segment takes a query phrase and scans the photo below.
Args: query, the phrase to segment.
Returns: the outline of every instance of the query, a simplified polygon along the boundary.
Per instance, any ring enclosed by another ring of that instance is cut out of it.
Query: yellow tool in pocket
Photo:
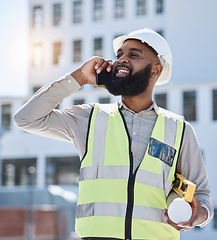
[[[173,183],[173,190],[182,198],[186,201],[189,202],[191,202],[193,198],[196,187],[196,185],[190,181],[180,174],[176,173],[176,178]]]

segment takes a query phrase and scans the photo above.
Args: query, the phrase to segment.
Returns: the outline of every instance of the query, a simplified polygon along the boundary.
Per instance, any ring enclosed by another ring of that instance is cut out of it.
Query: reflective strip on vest
[[[85,217],[98,216],[107,216],[122,217],[124,218],[126,214],[126,209],[127,205],[125,204],[117,203],[99,202],[95,202],[93,203],[78,205],[76,215],[76,219]],[[164,218],[164,213],[162,209],[152,208],[144,206],[134,206],[133,217],[133,218],[138,219],[151,221],[155,221],[157,222],[160,218],[162,222]],[[146,212],[146,215],[144,215],[144,212]]]
[[[129,176],[129,166],[94,166],[92,167],[86,167],[81,169],[80,172],[79,182],[86,180],[97,179],[106,179],[110,178],[115,179],[127,179]],[[170,189],[171,185],[169,182],[164,182],[166,183],[161,182],[161,175],[143,170],[139,169],[137,173],[137,182],[144,184],[153,186],[154,187],[164,190],[166,186],[166,188]]]
[[[76,230],[81,237],[112,237],[125,239],[125,222],[128,200],[128,185],[130,170],[130,142],[126,127],[116,104],[95,106],[91,117],[87,141],[87,150],[82,162],[79,181],[79,198],[76,213]],[[173,115],[171,117],[169,112],[162,110],[158,116],[144,157],[136,173],[134,188],[134,201],[132,217],[132,239],[144,239],[144,236],[156,236],[152,229],[162,229],[159,233],[159,239],[179,239],[177,231],[164,222],[163,211],[166,207],[166,197],[171,190],[174,178],[176,167],[183,131],[183,119]],[[95,226],[100,224],[100,227]]]

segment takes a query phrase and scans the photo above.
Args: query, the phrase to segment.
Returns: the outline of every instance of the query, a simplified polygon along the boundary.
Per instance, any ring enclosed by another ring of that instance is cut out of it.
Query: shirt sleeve
[[[74,142],[75,145],[78,150],[79,155],[81,158],[85,151],[86,140],[86,136],[88,125],[89,118],[92,107],[91,104],[78,105],[70,107],[66,109],[62,110],[55,109],[64,99],[76,91],[81,87],[76,80],[69,74],[68,74],[60,79],[53,82],[49,85],[42,88],[38,90],[34,96],[17,111],[14,116],[14,120],[18,127],[28,132],[42,136],[58,140]]]
[[[207,220],[203,223],[198,226],[203,227],[212,219],[214,213],[208,184],[208,178],[204,164],[203,158],[201,153],[196,135],[190,123],[186,122],[186,125],[184,134],[183,141],[180,153],[180,157],[178,161],[177,171],[185,177],[196,185],[196,191],[195,191],[197,198],[201,205],[203,207],[207,210],[208,214]]]

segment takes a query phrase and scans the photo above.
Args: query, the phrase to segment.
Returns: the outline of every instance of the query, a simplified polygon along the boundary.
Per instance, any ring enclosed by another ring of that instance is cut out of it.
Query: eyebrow
[[[132,48],[129,50],[133,51],[137,51],[141,53],[144,51],[141,50],[136,48]]]
[[[141,53],[144,52],[142,50],[135,48],[131,48],[128,50],[133,51],[137,51]],[[121,47],[117,52],[117,53],[121,51],[122,51]]]

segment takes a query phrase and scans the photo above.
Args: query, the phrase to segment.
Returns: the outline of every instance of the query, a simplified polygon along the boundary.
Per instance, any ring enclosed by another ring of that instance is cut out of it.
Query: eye
[[[134,53],[132,53],[131,52],[130,57],[135,58],[139,57],[139,55]]]
[[[116,57],[118,60],[121,56],[121,54],[117,54]]]

